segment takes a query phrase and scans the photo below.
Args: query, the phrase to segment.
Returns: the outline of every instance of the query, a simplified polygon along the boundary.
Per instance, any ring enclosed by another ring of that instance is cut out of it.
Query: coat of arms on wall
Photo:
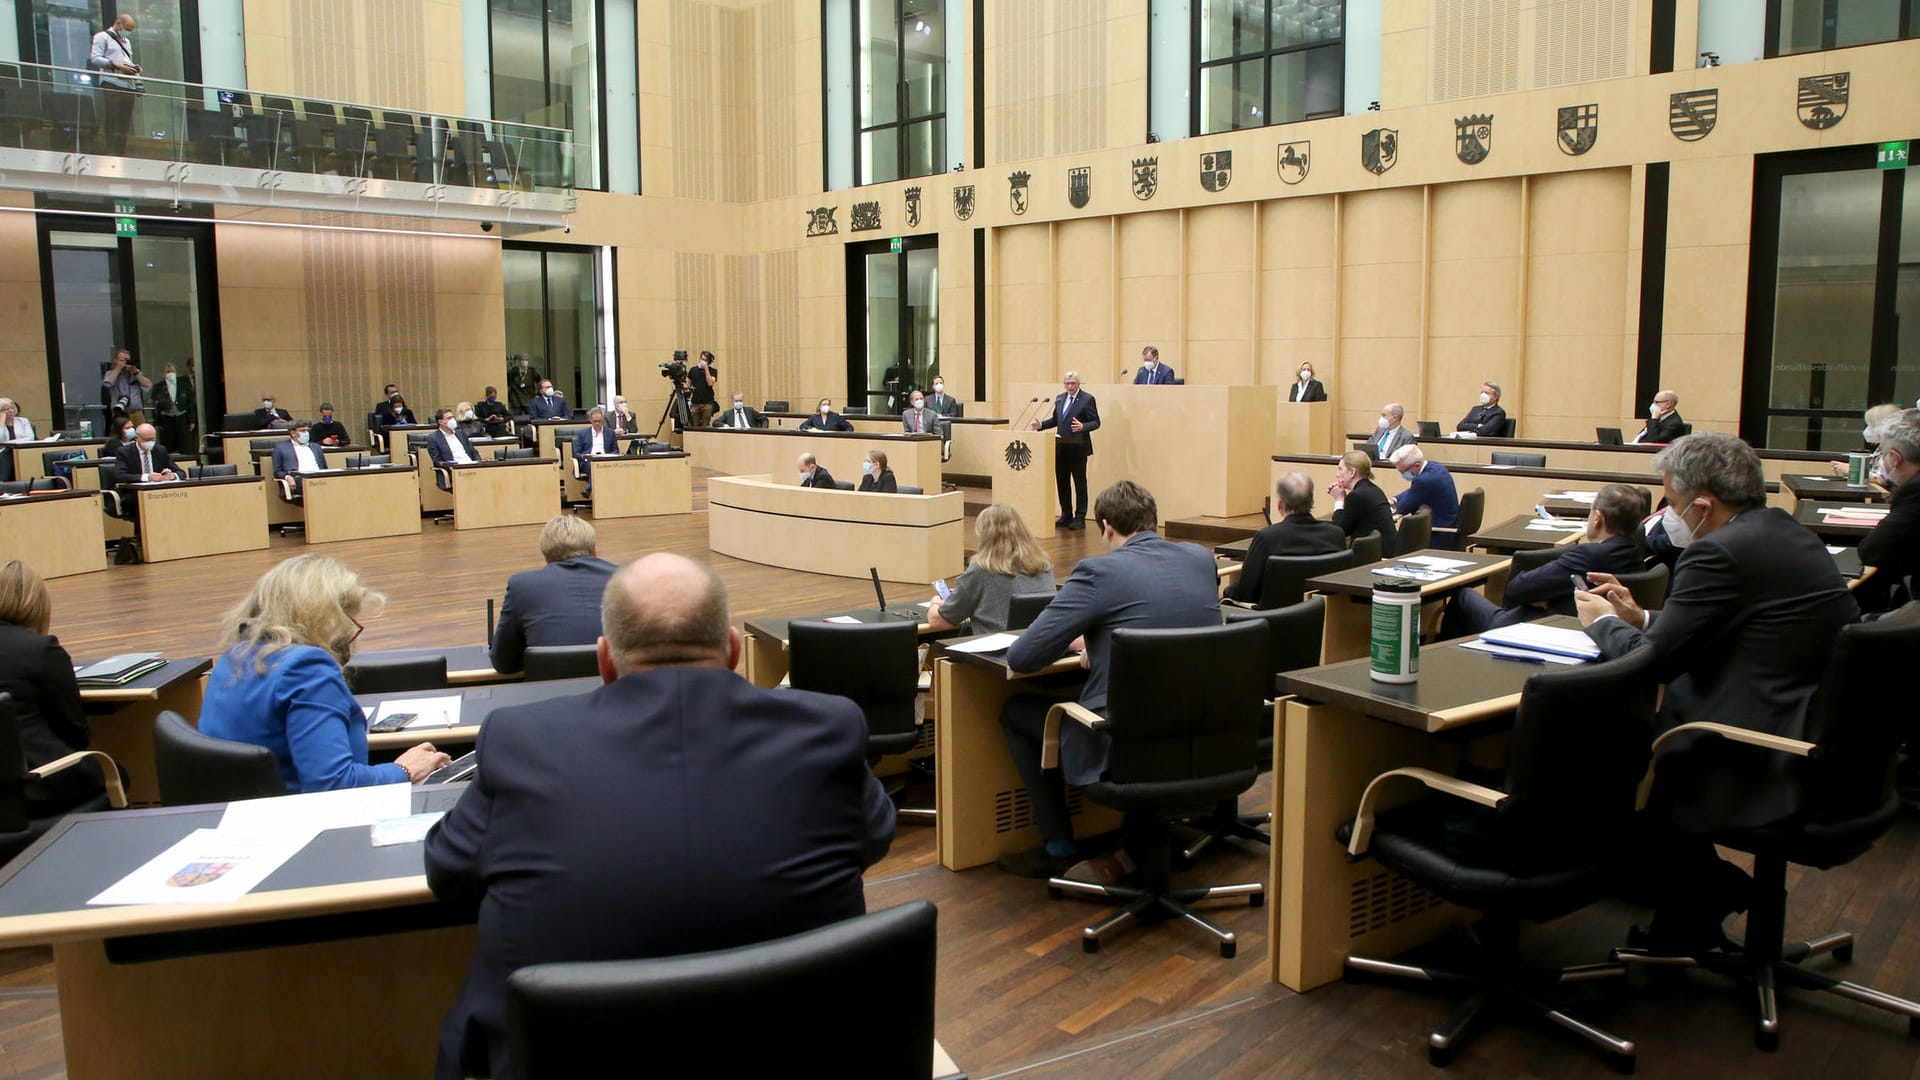
[[[881,214],[879,201],[855,202],[850,217],[850,231],[868,231],[881,229]]]
[[[1397,163],[1398,135],[1396,129],[1376,128],[1363,134],[1361,152],[1362,166],[1375,175],[1380,175],[1389,170]]]
[[[970,220],[973,215],[975,207],[975,184],[957,185],[953,190],[953,209],[956,218],[963,221]]]
[[[1150,200],[1157,191],[1158,181],[1158,171],[1157,156],[1143,159],[1133,159],[1132,164],[1131,189],[1135,197],[1142,201]]]
[[[1815,130],[1823,130],[1835,126],[1844,118],[1849,100],[1850,71],[1799,78],[1797,115],[1804,126]]]
[[[1482,114],[1456,119],[1456,156],[1465,165],[1472,166],[1481,163],[1491,154],[1492,114]]]
[[[1206,191],[1216,193],[1224,190],[1230,185],[1232,169],[1232,151],[1204,152],[1200,159],[1200,181]]]
[[[1069,202],[1074,209],[1083,209],[1090,201],[1090,167],[1069,168],[1068,178],[1069,182]]]
[[[1707,136],[1714,127],[1717,117],[1718,87],[1698,90],[1678,92],[1670,94],[1670,129],[1674,136],[1684,141],[1697,141]]]
[[[807,213],[809,218],[806,233],[808,237],[824,236],[837,234],[839,229],[836,217],[838,207],[821,207],[808,210]]]
[[[908,227],[918,227],[921,222],[921,197],[922,189],[916,185],[905,190],[905,211],[906,223]]]
[[[1311,168],[1310,149],[1310,141],[1282,143],[1276,150],[1276,166],[1279,177],[1286,184],[1293,185],[1302,182],[1307,176]]]
[[[1598,117],[1598,103],[1558,108],[1558,129],[1556,143],[1561,151],[1570,156],[1580,156],[1590,150],[1597,141]]]
[[[1012,212],[1017,216],[1025,215],[1029,206],[1029,194],[1028,185],[1032,174],[1025,171],[1017,171],[1009,176],[1010,189],[1009,194]]]

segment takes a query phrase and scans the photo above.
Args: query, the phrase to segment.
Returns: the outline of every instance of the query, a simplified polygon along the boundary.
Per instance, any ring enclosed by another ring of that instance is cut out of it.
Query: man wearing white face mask
[[[1476,404],[1456,426],[1456,434],[1483,438],[1504,437],[1506,432],[1507,415],[1500,404],[1501,390],[1499,384],[1490,381],[1483,384]]]
[[[1382,407],[1374,436],[1363,446],[1375,461],[1388,461],[1397,450],[1414,442],[1414,435],[1403,426],[1404,407],[1397,403],[1390,403]]]
[[[435,431],[427,437],[426,447],[436,475],[436,481],[442,490],[451,490],[451,479],[443,470],[447,465],[478,462],[478,454],[465,434],[460,432],[452,409],[442,408],[435,412]]]
[[[1665,476],[1665,532],[1680,551],[1667,597],[1660,611],[1643,611],[1613,574],[1588,573],[1589,591],[1575,591],[1579,619],[1607,659],[1644,647],[1656,654],[1651,676],[1667,686],[1657,726],[1662,730],[1690,722],[1712,722],[1799,739],[1809,738],[1809,709],[1839,630],[1859,614],[1822,542],[1783,510],[1767,507],[1762,463],[1753,449],[1728,433],[1706,432],[1683,437],[1657,454],[1652,465]],[[1652,821],[1659,826],[1647,844],[1653,878],[1667,894],[1657,913],[1648,946],[1664,953],[1718,946],[1724,916],[1745,908],[1750,885],[1743,873],[1718,859],[1707,837],[1717,830],[1764,825],[1800,811],[1786,755],[1748,755],[1728,740],[1690,733],[1671,740],[1658,756]]]
[[[306,421],[294,421],[288,432],[288,439],[274,447],[272,457],[272,471],[276,481],[292,477],[292,490],[297,497],[301,493],[301,474],[322,471],[327,467],[320,452],[312,446],[310,441],[311,429]]]
[[[1637,444],[1669,444],[1681,437],[1685,432],[1686,427],[1677,410],[1677,396],[1672,390],[1660,390],[1649,407],[1649,422],[1632,441]]]
[[[292,422],[291,414],[284,409],[278,408],[273,393],[263,394],[261,407],[252,413],[255,430],[263,430]]]
[[[1322,383],[1314,377],[1312,365],[1308,363],[1302,363],[1298,371],[1297,380],[1289,389],[1289,402],[1296,403],[1323,402],[1327,400],[1326,392]]]

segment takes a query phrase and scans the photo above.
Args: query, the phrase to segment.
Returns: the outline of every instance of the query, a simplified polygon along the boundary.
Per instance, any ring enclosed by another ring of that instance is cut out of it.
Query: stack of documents
[[[1583,631],[1524,622],[1484,632],[1476,641],[1467,643],[1463,647],[1505,658],[1537,663],[1576,664],[1599,658],[1599,648]]]
[[[101,688],[121,686],[165,665],[166,661],[157,652],[119,654],[75,670],[76,681],[83,688]]]
[[[1821,507],[1816,510],[1826,524],[1837,526],[1856,526],[1870,528],[1876,527],[1887,515],[1890,507],[1882,506],[1861,505],[1840,507]]]
[[[1393,565],[1377,568],[1370,571],[1377,576],[1427,583],[1442,581],[1476,565],[1471,561],[1447,559],[1433,556],[1410,556],[1395,560]]]

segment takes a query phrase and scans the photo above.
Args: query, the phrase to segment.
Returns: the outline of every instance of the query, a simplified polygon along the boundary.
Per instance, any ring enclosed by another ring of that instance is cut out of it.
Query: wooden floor
[[[1266,910],[1224,905],[1216,916],[1241,938],[1237,959],[1222,961],[1208,939],[1177,925],[1126,932],[1090,957],[1079,948],[1079,928],[1103,909],[1073,900],[1048,901],[1044,886],[985,868],[954,874],[937,866],[931,829],[903,824],[889,856],[868,873],[867,896],[871,909],[924,898],[939,905],[941,942],[937,1032],[957,1062],[975,1078],[1428,1076],[1424,1032],[1448,1012],[1446,999],[1385,986],[1337,985],[1299,996],[1267,983]],[[1640,1043],[1640,1076],[1699,1078],[1761,1076],[1920,1080],[1920,1046],[1896,1019],[1838,999],[1784,993],[1782,1051],[1769,1057],[1751,1049],[1745,998],[1717,979],[1686,977],[1570,996],[1574,1012]],[[139,649],[206,655],[215,645],[218,617],[267,566],[306,547],[296,537],[260,552],[111,570],[52,583],[55,632],[78,658]],[[485,597],[500,595],[507,574],[539,564],[535,526],[463,533],[432,525],[421,535],[316,547],[346,560],[391,598],[386,614],[370,622],[362,641],[370,649],[482,642]],[[1847,868],[1795,877],[1788,926],[1802,935],[1843,927],[1860,936],[1849,976],[1907,998],[1920,994],[1920,821],[1906,820],[1868,855]],[[64,1076],[57,1003],[47,950],[0,951],[0,1077]],[[1449,1072],[1455,1077],[1603,1077],[1612,1072],[1571,1039],[1530,1026],[1496,1026],[1472,1043]],[[736,619],[872,604],[870,585],[711,557],[730,589]],[[1597,960],[1643,912],[1611,901],[1529,933],[1527,948],[1558,963]],[[601,555],[619,562],[661,549],[707,558],[705,517],[698,512],[685,517],[617,520],[601,528]],[[1267,854],[1228,848],[1205,856],[1185,877],[1215,883],[1264,879]],[[1078,558],[1100,551],[1096,534],[1063,532],[1049,545],[1062,577]],[[923,600],[924,582],[889,590],[889,601]],[[1270,790],[1264,777],[1244,805],[1263,806]]]

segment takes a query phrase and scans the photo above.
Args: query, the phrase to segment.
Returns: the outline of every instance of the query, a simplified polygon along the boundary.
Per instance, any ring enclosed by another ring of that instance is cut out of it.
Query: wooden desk
[[[544,456],[553,456],[561,474],[563,502],[574,503],[586,500],[585,482],[573,476],[572,462],[573,454],[573,437],[578,431],[589,429],[591,425],[586,419],[576,420],[547,420],[534,423],[535,446],[539,448]]]
[[[438,514],[453,510],[452,492],[440,489],[431,461],[423,446],[415,454],[410,446],[403,445],[401,452],[412,456],[396,458],[397,463],[411,467],[417,474],[417,488],[419,495],[420,512]],[[496,460],[504,450],[520,447],[519,439],[510,437],[470,440],[482,461]]]
[[[261,476],[258,456],[253,452],[252,441],[284,441],[287,437],[287,429],[265,429],[250,431],[225,431],[213,433],[221,448],[221,462],[237,465],[240,475]],[[266,448],[269,454],[271,448]]]
[[[105,570],[106,566],[104,528],[99,492],[84,490],[69,490],[0,497],[0,550],[8,558],[20,558],[43,577],[49,579]]]
[[[933,685],[938,859],[947,869],[960,870],[990,862],[1000,854],[1027,849],[1040,842],[1025,787],[1009,755],[999,717],[1002,702],[1024,690],[1052,696],[1061,690],[1056,683],[1041,689],[1007,667],[1004,652],[988,655],[953,652],[947,646],[974,638],[951,638],[935,644]],[[1082,799],[1077,788],[1068,786],[1068,802],[1078,837],[1093,836],[1120,826],[1120,813]],[[1038,675],[1081,672],[1077,657],[1064,657]]]
[[[559,491],[554,473],[555,460],[551,458],[505,459],[450,466],[456,530],[524,524],[543,524],[560,510]]]
[[[27,480],[52,475],[46,462],[50,454],[56,457],[80,449],[88,458],[99,458],[100,448],[106,444],[106,439],[41,439],[9,443],[10,451],[14,456],[14,480]]]
[[[1483,521],[1498,521],[1532,511],[1542,500],[1543,494],[1569,488],[1593,492],[1610,483],[1622,483],[1648,489],[1656,505],[1662,489],[1662,478],[1655,474],[1589,472],[1552,468],[1502,467],[1446,463],[1459,493],[1463,495],[1476,488],[1482,489],[1485,496]],[[1337,468],[1339,459],[1329,456],[1287,455],[1273,457],[1269,490],[1285,472],[1304,472],[1314,483],[1317,502],[1324,501],[1323,517],[1332,513],[1325,491]],[[1392,500],[1407,487],[1391,469],[1374,468],[1372,478]],[[1577,507],[1577,516],[1584,517],[1591,509],[1591,503]]]
[[[503,673],[493,669],[488,645],[466,645],[458,646],[417,648],[361,652],[354,654],[354,661],[418,659],[443,656],[447,659],[448,682],[453,686],[483,685],[518,682],[523,679],[522,673]]]
[[[935,632],[925,620],[925,605],[916,606],[896,603],[885,612],[875,608],[784,618],[761,618],[747,621],[744,628],[741,673],[756,686],[769,689],[778,685],[788,676],[788,627],[792,622],[823,621],[831,619],[853,618],[863,623],[873,623],[912,620],[916,622],[917,633],[923,640]]]
[[[197,480],[131,484],[121,488],[138,500],[138,526],[143,560],[150,563],[232,552],[265,549],[268,545],[266,512],[260,491],[261,479],[253,474]]]
[[[1779,483],[1794,497],[1796,510],[1802,501],[1813,499],[1824,500],[1829,503],[1854,502],[1858,503],[1881,502],[1885,497],[1882,490],[1870,484],[1851,485],[1841,478],[1830,475],[1794,474],[1784,475]]]
[[[302,485],[306,543],[315,544],[394,535],[417,535],[421,530],[418,483],[415,471],[403,469],[339,470],[303,474]]]
[[[1445,462],[1450,468],[1454,463],[1488,465],[1494,452],[1512,452],[1545,454],[1552,469],[1611,472],[1652,472],[1652,457],[1665,447],[1657,444],[1627,444],[1620,446],[1602,446],[1596,442],[1575,440],[1505,439],[1438,439],[1417,440],[1429,459]],[[1776,485],[1786,474],[1828,472],[1830,461],[1845,460],[1845,453],[1757,448],[1765,478]],[[1631,439],[1645,423],[1643,418],[1622,424],[1624,436]],[[1348,435],[1353,440],[1372,439],[1373,432]]]
[[[1489,528],[1485,528],[1467,538],[1467,546],[1498,554],[1510,555],[1519,551],[1544,549],[1578,542],[1584,533],[1577,531],[1538,530],[1527,528],[1528,524],[1538,519],[1533,513],[1516,515]]]
[[[774,566],[844,577],[866,578],[871,566],[886,581],[923,583],[958,574],[963,568],[965,531],[963,494],[958,491],[928,495],[903,495],[800,488],[761,477],[714,477],[708,484],[709,547],[717,553]]]
[[[1009,418],[982,417],[948,418],[948,460],[943,463],[943,476],[958,483],[964,476],[969,483],[980,484],[988,480],[1005,444],[996,436],[1010,427]]]
[[[1351,820],[1367,782],[1389,768],[1416,765],[1450,772],[1463,755],[1464,741],[1440,734],[1511,715],[1527,678],[1543,668],[1460,648],[1460,642],[1422,649],[1420,679],[1407,685],[1373,682],[1365,658],[1284,674],[1281,679],[1290,698],[1277,709],[1271,879],[1278,897],[1269,907],[1271,978],[1298,992],[1339,980],[1348,953],[1395,956],[1474,916],[1384,870],[1370,858],[1351,864],[1334,835],[1339,824]],[[1381,810],[1417,794],[1390,790]],[[1577,620],[1558,617],[1542,620],[1542,625],[1577,626]]]
[[[1852,511],[1884,510],[1884,507],[1867,508],[1856,502],[1803,500],[1799,503],[1794,512],[1794,518],[1828,543],[1854,545],[1879,523],[1857,525],[1837,523],[1823,510]]]
[[[765,476],[788,486],[798,486],[796,462],[802,452],[811,452],[837,480],[858,483],[867,453],[875,448],[887,454],[898,485],[920,487],[932,494],[943,489],[939,436],[931,434],[911,435],[901,432],[896,419],[891,433],[800,431],[796,429],[695,429],[685,432],[684,444],[695,466],[734,476]]]
[[[691,468],[689,455],[683,452],[642,457],[626,455],[591,457],[592,492],[592,516],[597,520],[625,517],[692,513]]]
[[[1491,599],[1502,589],[1511,558],[1501,555],[1428,549],[1310,579],[1305,583],[1308,589],[1328,596],[1322,657],[1330,663],[1368,656],[1371,627],[1371,597],[1376,578],[1372,569],[1399,563],[1408,555],[1427,555],[1475,564],[1437,582],[1422,583],[1420,593],[1424,604],[1455,590],[1488,581]]]
[[[304,521],[305,509],[303,502],[289,502],[282,498],[280,486],[274,477],[270,459],[273,452],[271,448],[249,450],[253,460],[255,473],[263,478],[262,489],[265,501],[268,525],[272,527]],[[349,457],[373,453],[367,446],[328,447],[316,445],[312,448],[321,453],[320,461],[329,468],[344,469]]]
[[[458,726],[429,726],[392,732],[368,733],[369,750],[397,753],[425,741],[444,749],[473,742],[490,714],[496,709],[588,693],[602,685],[604,681],[597,677],[469,686],[450,691],[446,689],[415,689],[383,693],[354,695],[361,706],[378,706],[381,702],[425,699],[456,694],[462,699]],[[464,749],[449,751],[458,756]]]
[[[90,725],[91,748],[106,752],[129,773],[128,798],[135,805],[157,805],[160,798],[153,758],[153,724],[162,711],[173,711],[195,725],[202,702],[205,677],[214,663],[209,657],[171,659],[163,666],[121,686],[108,688],[83,688],[79,694]]]

